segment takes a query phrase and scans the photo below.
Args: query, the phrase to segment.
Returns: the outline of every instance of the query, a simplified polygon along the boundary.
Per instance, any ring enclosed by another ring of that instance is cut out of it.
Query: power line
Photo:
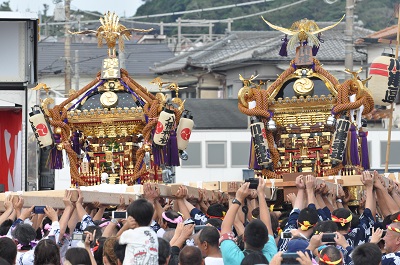
[[[251,17],[260,15],[276,11],[300,4],[309,0],[299,0],[299,1],[292,3],[279,7],[263,11],[253,14],[246,15],[232,18],[217,20],[184,20],[184,22],[207,23],[225,23]],[[125,18],[120,18],[120,21],[125,21],[125,22],[145,24],[149,25],[168,26],[176,26],[175,22],[170,23],[150,22],[146,22],[131,20],[134,19],[146,18],[178,15],[188,13],[193,13],[194,10],[187,11],[183,11],[167,13],[161,14],[149,15],[137,17]],[[240,7],[246,5],[251,5],[260,3],[274,1],[272,0],[258,0],[260,1],[255,1],[244,3],[224,6],[218,7],[199,9],[196,12],[200,12],[199,10],[206,11],[210,11],[215,8],[220,9],[225,8]],[[79,23],[76,21],[71,21],[67,22],[57,22],[47,23],[47,25],[65,25],[66,23],[73,24]],[[80,21],[81,24],[93,23],[97,23],[99,20],[89,20],[85,21]],[[101,15],[85,11],[81,11],[87,13],[101,17]],[[44,23],[41,23],[40,26],[45,25]]]
[[[193,13],[201,12],[218,10],[244,6],[258,4],[260,3],[271,2],[275,0],[257,0],[259,1],[254,1],[243,3],[227,5],[223,6],[206,8],[191,10],[181,11],[166,13],[150,15],[139,16],[135,16],[127,19],[135,19],[150,18],[161,17],[179,15]]]

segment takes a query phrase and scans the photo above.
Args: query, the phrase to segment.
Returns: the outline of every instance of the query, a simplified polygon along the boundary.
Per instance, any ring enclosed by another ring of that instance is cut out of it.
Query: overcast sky
[[[135,14],[138,7],[143,4],[142,0],[71,0],[71,9],[78,9],[90,11],[98,11],[104,13],[107,11],[114,11],[120,16],[132,16]],[[10,0],[10,6],[13,11],[28,11],[34,12],[43,11],[43,4],[49,4],[49,9],[48,14],[52,16],[55,5],[52,0]],[[0,0],[0,3],[4,2],[6,0]]]

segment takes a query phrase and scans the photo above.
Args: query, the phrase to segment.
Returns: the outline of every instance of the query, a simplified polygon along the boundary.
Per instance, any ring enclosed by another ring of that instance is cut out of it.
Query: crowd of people
[[[184,185],[179,188],[173,199],[161,198],[157,185],[144,184],[142,198],[127,203],[122,197],[119,206],[100,205],[96,202],[85,204],[81,192],[76,202],[71,201],[72,191],[66,190],[63,200],[65,209],[57,209],[47,206],[43,209],[44,213],[35,213],[35,207],[24,207],[23,197],[13,200],[8,196],[4,203],[5,210],[0,217],[0,264],[35,265],[81,264],[90,265],[164,264],[169,265],[207,265],[294,264],[309,265],[313,264],[328,265],[352,264],[357,265],[400,264],[400,189],[393,181],[386,187],[382,177],[376,172],[363,171],[361,178],[364,188],[363,197],[357,207],[349,206],[350,195],[341,188],[331,193],[324,183],[316,185],[316,178],[311,175],[301,175],[296,178],[297,194],[291,193],[286,197],[292,208],[276,212],[265,198],[265,179],[259,178],[257,189],[250,189],[248,181],[241,185],[232,182],[230,189],[235,191],[207,201],[204,190],[199,189],[199,199],[193,200]]]

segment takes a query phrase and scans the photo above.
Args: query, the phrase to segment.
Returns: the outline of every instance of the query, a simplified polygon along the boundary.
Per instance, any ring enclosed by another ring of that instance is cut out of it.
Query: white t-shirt
[[[137,264],[150,265],[158,265],[158,241],[156,233],[149,227],[139,227],[134,229],[130,229],[122,233],[122,234],[119,240],[119,244],[127,244],[124,258],[123,265]]]
[[[205,260],[205,265],[224,265],[223,258],[221,257],[222,258],[210,257],[206,257]]]

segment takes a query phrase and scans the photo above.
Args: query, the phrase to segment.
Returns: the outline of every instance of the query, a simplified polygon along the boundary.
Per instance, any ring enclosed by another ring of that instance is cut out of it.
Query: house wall
[[[205,99],[213,99],[218,98],[218,90],[201,90],[200,98]]]

